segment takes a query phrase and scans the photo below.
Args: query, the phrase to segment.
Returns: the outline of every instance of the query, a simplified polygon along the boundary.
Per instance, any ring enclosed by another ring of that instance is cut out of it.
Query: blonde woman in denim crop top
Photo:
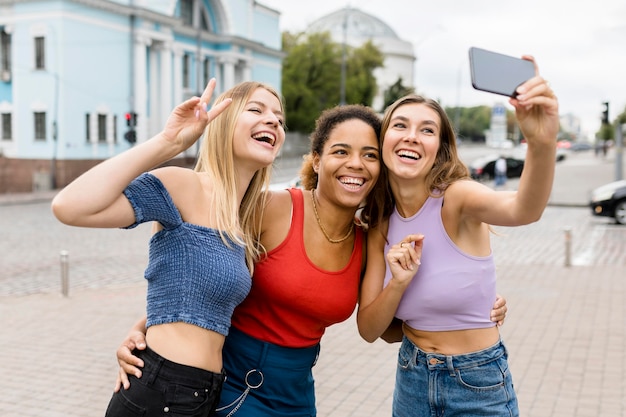
[[[263,190],[269,183],[272,164],[285,139],[283,106],[280,96],[273,88],[258,82],[240,83],[218,97],[211,109],[206,111],[217,81],[211,79],[201,97],[190,98],[174,109],[161,132],[149,140],[139,139],[139,144],[97,165],[73,181],[54,198],[51,209],[61,222],[75,226],[109,228],[131,228],[143,222],[153,222],[156,232],[150,240],[149,261],[145,274],[148,283],[146,337],[148,348],[138,353],[144,362],[145,377],[113,395],[106,416],[154,416],[169,412],[178,415],[208,416],[213,413],[223,384],[222,348],[230,327],[232,311],[249,293],[254,263],[262,252],[253,234],[258,227],[258,201],[263,201]],[[189,148],[201,138],[200,153],[195,169],[172,166],[153,169]]]
[[[357,319],[360,335],[370,343],[383,335],[395,318],[403,320],[393,405],[394,417],[443,415],[448,416],[516,416],[519,412],[507,360],[507,352],[496,326],[489,322],[488,317],[495,293],[495,271],[490,244],[490,225],[519,226],[539,220],[548,201],[554,175],[556,138],[559,128],[558,101],[550,86],[540,75],[535,64],[536,75],[518,87],[516,97],[508,101],[515,109],[519,126],[528,143],[525,165],[517,191],[496,191],[469,178],[468,171],[457,154],[454,130],[443,108],[435,101],[415,95],[404,96],[385,111],[381,133],[382,175],[388,177],[389,189],[379,189],[388,205],[379,213],[380,224],[368,233],[368,255],[366,273],[363,282]],[[535,62],[531,56],[522,58]]]

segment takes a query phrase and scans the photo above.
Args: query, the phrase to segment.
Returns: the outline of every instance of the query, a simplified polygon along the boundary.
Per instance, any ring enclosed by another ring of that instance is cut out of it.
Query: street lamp
[[[340,105],[342,106],[346,104],[346,63],[347,33],[347,29],[349,13],[350,8],[347,5],[343,17],[342,29],[342,33],[343,37],[342,42],[342,51],[340,83]]]

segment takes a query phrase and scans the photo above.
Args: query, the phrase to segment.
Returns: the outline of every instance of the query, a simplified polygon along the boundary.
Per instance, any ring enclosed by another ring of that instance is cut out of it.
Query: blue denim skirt
[[[311,417],[316,415],[314,384],[312,369],[316,362],[319,354],[319,345],[305,348],[289,348],[261,341],[231,327],[223,349],[223,360],[226,377],[216,415],[224,417],[281,417],[285,416],[296,417]]]
[[[458,355],[445,355],[423,352],[404,335],[399,352],[393,403],[393,417],[430,417],[434,416],[459,417],[487,416],[508,417],[519,416],[518,404],[507,359],[508,353],[501,340],[492,346],[480,351]]]
[[[183,416],[206,417],[211,416],[219,398],[224,375],[170,361],[164,358],[146,346],[146,350],[134,350],[133,354],[144,360],[141,379],[129,374],[130,387],[127,391],[122,387],[119,391],[113,394],[106,412],[106,417],[164,416]]]

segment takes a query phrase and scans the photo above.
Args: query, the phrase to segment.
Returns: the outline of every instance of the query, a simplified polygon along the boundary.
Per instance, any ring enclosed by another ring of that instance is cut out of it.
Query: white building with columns
[[[128,131],[133,129],[138,143],[147,140],[161,129],[173,107],[185,99],[201,92],[210,78],[215,76],[218,82],[217,95],[239,82],[251,79],[269,83],[280,91],[282,60],[279,12],[252,0],[5,0],[0,0],[0,193],[63,186],[89,167],[132,146],[125,138]],[[128,127],[127,114],[136,114],[136,125]],[[195,158],[195,147],[180,158]]]

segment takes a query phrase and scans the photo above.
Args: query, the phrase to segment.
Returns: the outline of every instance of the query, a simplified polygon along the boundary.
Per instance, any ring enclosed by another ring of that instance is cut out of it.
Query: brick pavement
[[[127,330],[144,309],[145,285],[141,276],[149,230],[144,228],[134,232],[69,228],[52,220],[47,200],[41,203],[0,205],[0,416],[102,416],[111,393],[116,371],[114,352]],[[499,228],[493,242],[499,276],[497,290],[508,298],[509,313],[502,335],[510,351],[510,363],[523,417],[603,417],[626,416],[626,340],[625,329],[626,227],[614,225],[610,220],[592,217],[579,202],[549,206],[540,222],[521,228]],[[353,318],[329,329],[322,342],[322,352],[315,371],[319,417],[389,416],[394,380],[396,346],[378,342],[368,345],[359,336]],[[70,251],[70,292],[67,298],[60,294],[59,252],[62,248]],[[565,266],[564,230],[567,226],[572,229],[571,266]],[[575,181],[591,181],[577,177]]]

